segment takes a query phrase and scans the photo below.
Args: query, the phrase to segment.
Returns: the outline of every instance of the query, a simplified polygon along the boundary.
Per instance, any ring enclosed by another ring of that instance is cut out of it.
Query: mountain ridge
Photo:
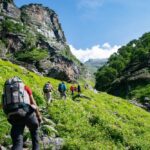
[[[67,44],[65,36],[60,23],[59,22],[58,15],[51,9],[40,4],[31,4],[20,7],[22,8],[17,8],[14,3],[14,0],[8,3],[7,8],[4,8],[1,1],[0,24],[0,36],[1,34],[0,43],[0,57],[22,65],[33,71],[39,72],[44,75],[52,77],[70,82],[78,80],[81,74],[82,74],[84,69],[84,65],[72,54],[68,45]]]

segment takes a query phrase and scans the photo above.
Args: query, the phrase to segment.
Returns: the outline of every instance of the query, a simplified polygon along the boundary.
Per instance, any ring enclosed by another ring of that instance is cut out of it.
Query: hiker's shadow
[[[91,100],[91,98],[86,96],[82,94],[78,94],[72,97],[73,102],[74,101],[78,101],[76,102],[80,101],[80,98],[85,98],[83,99]]]

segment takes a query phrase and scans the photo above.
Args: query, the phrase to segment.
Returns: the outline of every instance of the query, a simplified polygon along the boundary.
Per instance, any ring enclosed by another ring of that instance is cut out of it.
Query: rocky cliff
[[[36,72],[40,72],[41,74],[45,75],[59,79],[69,81],[73,81],[79,78],[82,68],[84,68],[82,64],[73,56],[68,45],[67,45],[65,36],[60,24],[58,18],[57,14],[52,10],[39,4],[31,4],[20,7],[22,8],[17,8],[12,0],[10,0],[4,3],[0,2],[0,57],[11,61],[18,64],[22,65],[31,70]]]

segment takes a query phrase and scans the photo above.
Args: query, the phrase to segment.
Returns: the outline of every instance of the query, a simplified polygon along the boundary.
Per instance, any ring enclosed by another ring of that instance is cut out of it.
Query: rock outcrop
[[[74,81],[79,78],[79,77],[84,71],[84,67],[75,57],[71,52],[69,47],[66,42],[66,38],[59,22],[57,14],[52,10],[39,4],[31,4],[20,7],[22,8],[17,8],[12,0],[5,3],[0,2],[0,57],[9,60],[13,62],[24,66],[32,71],[39,72],[44,75],[67,81]]]
[[[108,91],[110,93],[115,95],[120,96],[120,93],[124,95],[131,96],[129,95],[132,90],[136,88],[134,87],[140,86],[138,85],[144,86],[148,84],[150,84],[150,69],[149,71],[150,65],[150,54],[145,60],[141,61],[137,61],[130,63],[129,64],[125,69],[120,77],[115,80],[111,85]],[[124,93],[121,92],[123,91]]]

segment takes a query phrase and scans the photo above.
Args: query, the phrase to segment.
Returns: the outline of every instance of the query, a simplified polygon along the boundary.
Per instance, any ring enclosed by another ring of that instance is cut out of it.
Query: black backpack
[[[51,92],[52,90],[52,86],[48,83],[47,82],[44,86],[43,91],[45,93]]]

